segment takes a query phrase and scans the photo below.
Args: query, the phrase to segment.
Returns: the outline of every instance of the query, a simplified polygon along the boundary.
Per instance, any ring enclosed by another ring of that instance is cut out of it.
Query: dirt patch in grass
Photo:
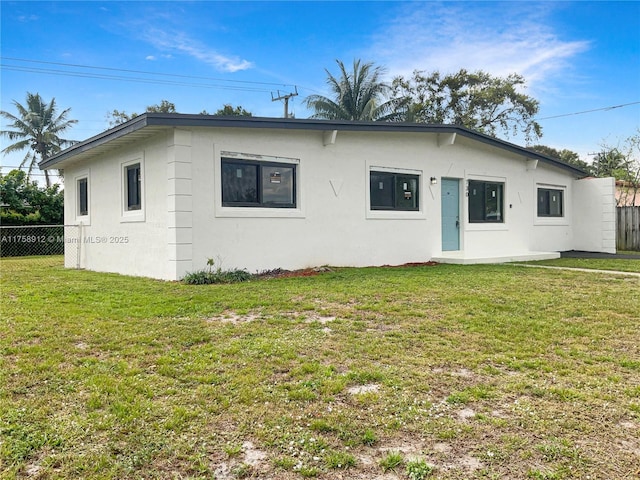
[[[312,267],[294,270],[289,270],[278,268],[259,272],[254,275],[255,278],[260,279],[287,278],[304,277],[309,277],[318,275],[322,273],[332,272],[336,269],[322,265],[321,267]],[[416,267],[435,266],[439,263],[430,261],[428,262],[412,262],[399,265],[383,265],[378,268],[401,268]]]
[[[329,267],[322,266],[324,267],[313,267],[295,270],[289,270],[278,268],[255,273],[254,277],[258,279],[290,278],[301,277],[309,277],[319,275],[319,274],[334,271]]]
[[[427,262],[411,262],[400,265],[393,266],[391,265],[384,265],[381,267],[386,268],[398,268],[415,267],[436,266],[438,265],[438,262],[429,261]]]

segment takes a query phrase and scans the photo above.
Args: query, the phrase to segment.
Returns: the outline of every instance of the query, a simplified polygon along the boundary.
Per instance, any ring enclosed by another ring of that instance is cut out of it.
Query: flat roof
[[[233,116],[218,116],[194,114],[162,113],[145,113],[126,122],[81,142],[77,143],[39,163],[40,169],[60,168],[60,164],[83,161],[117,147],[125,145],[154,135],[160,131],[175,127],[244,128],[253,128],[287,130],[348,131],[414,133],[434,133],[455,134],[531,159],[540,161],[568,171],[579,177],[588,176],[587,172],[578,167],[514,144],[460,126],[413,123],[379,122],[358,122],[342,120],[330,120]]]

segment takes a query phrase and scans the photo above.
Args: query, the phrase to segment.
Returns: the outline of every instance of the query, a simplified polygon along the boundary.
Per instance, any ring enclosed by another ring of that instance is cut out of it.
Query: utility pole
[[[274,96],[273,92],[271,95],[272,97],[272,101],[275,101],[284,100],[284,118],[289,118],[288,107],[290,97],[291,98],[298,95],[297,88],[298,87],[294,86],[294,92],[287,94],[281,95],[279,89],[277,92],[278,97],[274,97]]]

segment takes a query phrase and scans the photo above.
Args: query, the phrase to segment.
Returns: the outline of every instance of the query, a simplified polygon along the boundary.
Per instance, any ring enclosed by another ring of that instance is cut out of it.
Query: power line
[[[621,108],[633,105],[640,104],[640,100],[635,102],[632,102],[624,104],[611,106],[588,110],[552,116],[539,118],[536,120],[543,120],[552,119],[570,116],[583,114],[596,112],[601,111],[607,111],[619,108]]]
[[[234,85],[225,85],[175,81],[158,79],[104,74],[87,72],[78,72],[50,69],[9,65],[1,65],[0,67],[4,70],[25,72],[28,73],[38,73],[52,75],[111,80],[124,81],[138,83],[157,84],[161,85],[194,87],[216,89],[256,92],[270,92],[268,88],[263,88]]]
[[[11,57],[6,57],[0,56],[0,60],[9,60],[29,63],[33,63],[47,65],[55,65],[59,66],[79,68],[101,70],[126,73],[130,73],[169,77],[190,79],[205,80],[233,83],[272,86],[295,86],[291,84],[285,84],[273,82],[263,82],[243,80],[226,79],[211,77],[168,73],[139,70],[97,66],[78,64],[44,61]],[[45,71],[47,69],[40,69]]]
[[[69,63],[54,62],[12,57],[0,56],[0,69],[38,74],[76,77],[153,84],[228,90],[263,93],[272,91],[274,86],[299,88],[310,91],[317,92],[311,88],[287,83],[267,82],[244,80],[226,79],[213,77],[148,71],[142,70],[128,69]],[[6,60],[33,64],[50,65],[80,69],[96,70],[100,71],[121,73],[126,75],[118,75],[88,71],[47,68],[25,65],[5,64]],[[188,80],[201,80],[221,83],[198,83]],[[149,75],[149,77],[135,77],[127,74]]]

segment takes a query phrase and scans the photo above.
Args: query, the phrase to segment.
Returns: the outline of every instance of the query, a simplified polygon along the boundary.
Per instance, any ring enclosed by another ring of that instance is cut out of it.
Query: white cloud
[[[23,23],[30,22],[39,21],[40,17],[34,14],[30,14],[32,15],[21,15],[17,17],[18,21]]]
[[[156,60],[156,57],[152,55],[149,55],[145,57],[145,60],[149,61],[153,61]]]
[[[548,23],[547,5],[538,3],[532,6],[526,2],[457,2],[429,3],[403,4],[398,16],[377,34],[372,47],[372,56],[388,67],[390,74],[408,76],[415,70],[453,72],[463,68],[470,70],[484,70],[494,75],[505,76],[515,72],[524,76],[528,85],[543,88],[546,79],[567,70],[575,56],[589,48],[589,41],[567,41],[560,39]]]
[[[253,63],[237,57],[224,55],[194,39],[180,32],[170,32],[162,30],[153,29],[147,31],[143,38],[155,47],[160,50],[167,52],[180,52],[212,66],[217,70],[227,72],[234,72],[248,69],[253,67]],[[165,54],[165,58],[171,58],[171,54]]]

